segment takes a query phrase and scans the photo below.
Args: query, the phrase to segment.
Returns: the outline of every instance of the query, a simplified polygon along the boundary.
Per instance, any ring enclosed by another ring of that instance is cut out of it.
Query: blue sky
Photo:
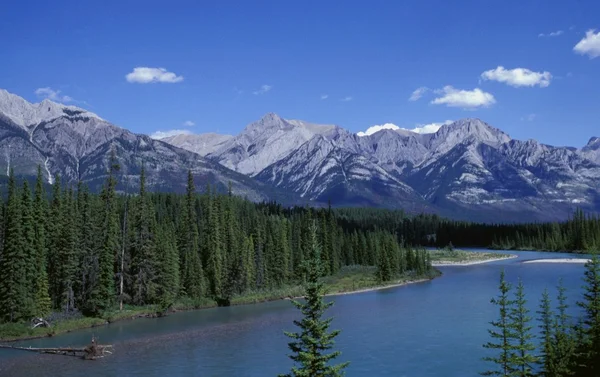
[[[600,56],[600,2],[592,0],[465,1],[429,0],[411,1],[289,1],[285,0],[168,2],[138,1],[20,1],[7,2],[2,6],[0,72],[0,87],[35,102],[46,96],[88,109],[116,124],[141,133],[185,128],[193,132],[235,133],[267,112],[275,112],[286,118],[338,124],[357,133],[371,126],[392,123],[406,128],[465,117],[478,117],[520,139],[535,138],[548,144],[582,146],[593,135],[600,137]],[[409,100],[414,90],[428,88],[419,100]],[[189,121],[194,127],[182,125]]]

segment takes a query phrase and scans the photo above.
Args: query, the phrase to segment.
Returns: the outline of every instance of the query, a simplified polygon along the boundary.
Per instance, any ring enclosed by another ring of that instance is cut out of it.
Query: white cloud
[[[431,103],[438,105],[444,104],[450,107],[475,108],[480,107],[487,107],[497,102],[492,94],[485,92],[478,88],[471,90],[460,90],[450,86],[446,86],[442,89],[439,89],[435,91],[440,97],[434,99]]]
[[[527,121],[531,122],[534,121],[538,114],[532,113],[522,117],[521,116],[521,121]]]
[[[583,55],[587,55],[591,58],[595,58],[600,56],[600,31],[596,34],[594,29],[586,31],[586,36],[580,41],[577,43],[573,49],[577,53]]]
[[[62,95],[60,90],[55,90],[49,87],[45,87],[41,88],[35,89],[35,93],[38,97],[51,100],[57,102],[67,103],[68,102],[73,102],[74,100],[73,98],[67,95]]]
[[[347,96],[343,98],[339,101],[345,102],[348,102],[353,100],[353,97],[351,96]]]
[[[186,134],[187,135],[192,134],[192,132],[188,130],[180,129],[172,129],[174,130],[161,131],[157,131],[151,134],[150,137],[154,139],[159,139],[157,140],[163,139],[167,137],[174,136],[182,134]]]
[[[429,91],[429,88],[422,86],[424,87],[420,87],[413,91],[409,99],[409,101],[416,101],[420,99],[423,95]]]
[[[322,94],[320,97],[321,100],[324,100],[329,98],[329,95],[327,94]]]
[[[540,37],[556,37],[561,35],[565,33],[564,32],[563,30],[558,30],[548,33],[541,33],[537,36]]]
[[[195,126],[195,123],[193,121],[189,120],[188,120],[184,122],[183,123],[182,125],[186,127],[191,127]]]
[[[543,87],[548,87],[552,79],[551,73],[546,71],[542,72],[535,72],[525,68],[518,68],[507,70],[503,66],[499,66],[495,69],[486,71],[481,74],[481,78],[484,80],[488,80],[497,81],[515,87],[521,87],[525,86],[530,87],[536,86]]]
[[[261,95],[266,93],[270,91],[273,87],[271,85],[267,85],[265,84],[261,86],[260,89],[257,90],[252,93],[255,95]]]
[[[435,123],[424,124],[416,125],[418,126],[412,129],[408,129],[404,128],[406,130],[421,134],[425,134],[434,133],[438,131],[441,127],[441,126],[453,123],[453,121],[451,120],[446,120],[445,122]]]
[[[152,83],[177,83],[183,81],[183,76],[178,76],[174,73],[168,71],[164,68],[136,67],[135,67],[132,72],[128,73],[125,77],[128,82],[133,83],[139,83],[143,84]]]
[[[437,123],[423,124],[419,124],[414,128],[410,129],[406,128],[402,128],[392,123],[386,123],[382,125],[377,125],[369,127],[366,131],[357,133],[357,136],[362,137],[370,135],[385,129],[396,130],[404,130],[413,132],[421,134],[426,134],[433,133],[437,132],[442,125],[449,124],[454,121],[449,120],[444,121],[446,122]]]
[[[365,132],[359,132],[358,131],[357,136],[361,137],[371,135],[379,131],[386,129],[397,130],[401,128],[391,123],[387,123],[382,125],[377,125],[369,127]]]

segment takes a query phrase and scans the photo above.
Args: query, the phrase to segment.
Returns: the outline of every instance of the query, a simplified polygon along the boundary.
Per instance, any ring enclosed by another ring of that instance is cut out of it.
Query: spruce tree
[[[290,373],[282,376],[295,377],[330,377],[341,376],[348,363],[329,365],[333,360],[340,356],[340,351],[325,353],[334,347],[334,338],[340,334],[340,330],[328,331],[333,318],[322,319],[324,312],[334,304],[330,300],[327,304],[324,300],[324,286],[320,279],[323,273],[321,250],[317,238],[317,230],[314,224],[310,231],[310,251],[303,267],[306,271],[305,302],[291,301],[303,313],[303,318],[293,323],[300,328],[301,332],[286,332],[285,334],[293,340],[288,344],[292,353],[289,357],[294,363]]]
[[[531,353],[535,350],[535,346],[532,341],[533,337],[531,331],[533,327],[530,325],[531,319],[529,315],[529,310],[526,306],[527,302],[522,281],[519,281],[516,289],[514,307],[510,309],[511,326],[515,332],[515,341],[514,348],[515,352],[513,358],[516,371],[514,375],[518,377],[529,377],[533,376],[534,365],[539,361],[536,356]]]
[[[540,324],[541,353],[538,362],[540,366],[539,377],[558,377],[556,373],[556,356],[554,345],[554,314],[552,311],[550,298],[547,289],[543,293],[538,314],[539,315],[538,320]]]
[[[17,189],[13,170],[11,169],[9,174],[8,191],[8,200],[5,215],[5,222],[4,243],[2,253],[2,259],[0,263],[0,317],[4,320],[10,322],[15,322],[21,320],[28,320],[26,310],[27,296],[26,285],[27,287],[26,276],[27,266],[25,266],[25,256],[23,252],[23,239],[21,218],[22,214],[21,205],[21,200]]]
[[[25,316],[30,318],[36,315],[36,295],[37,291],[36,286],[37,279],[35,233],[35,229],[33,207],[30,188],[25,179],[21,193],[21,214],[22,254],[24,258],[25,274],[25,285],[23,288],[25,292],[24,305],[23,311]]]
[[[555,376],[570,376],[574,349],[574,342],[570,317],[567,312],[568,307],[566,294],[566,290],[562,283],[562,279],[559,281],[557,302],[558,302],[556,319],[554,320],[553,339],[554,366]]]
[[[490,357],[484,357],[483,360],[488,361],[494,364],[494,368],[481,373],[481,375],[488,376],[501,376],[506,377],[513,376],[517,370],[514,362],[515,352],[514,339],[518,336],[511,322],[511,311],[514,305],[514,301],[510,297],[511,285],[505,279],[505,274],[503,270],[500,275],[499,294],[497,297],[491,299],[491,303],[497,306],[499,311],[499,316],[498,320],[490,322],[493,328],[488,331],[493,341],[487,343],[482,347],[498,352],[498,355]]]
[[[35,315],[42,317],[50,313],[52,304],[49,294],[49,289],[46,260],[47,256],[46,231],[47,202],[43,182],[43,178],[40,165],[38,167],[37,178],[36,182],[34,198],[33,212],[35,240],[35,265],[36,271],[35,294]]]
[[[576,373],[577,376],[596,376],[600,375],[600,261],[597,254],[593,254],[591,259],[585,266],[584,280],[585,284],[584,289],[583,301],[578,302],[578,306],[583,310],[584,319],[581,325],[581,330],[583,337],[582,342],[578,345]]]
[[[91,291],[88,306],[93,313],[100,313],[107,310],[113,305],[115,297],[115,276],[114,272],[115,258],[119,250],[119,238],[120,230],[117,213],[116,188],[117,183],[116,178],[116,174],[120,168],[118,164],[114,150],[112,150],[109,162],[109,170],[107,179],[101,193],[102,207],[102,238],[101,249],[98,258],[98,279]]]
[[[196,198],[195,187],[191,170],[188,173],[188,180],[180,232],[181,275],[181,283],[184,291],[187,296],[196,299],[202,296],[204,289],[204,279],[201,260],[199,253],[199,239],[198,226],[195,206]]]
[[[156,285],[157,263],[155,238],[156,228],[155,216],[148,199],[145,187],[145,170],[142,166],[140,177],[140,185],[139,194],[135,202],[136,206],[133,215],[133,234],[131,267],[133,276],[133,303],[137,305],[142,305],[153,302],[156,298]]]

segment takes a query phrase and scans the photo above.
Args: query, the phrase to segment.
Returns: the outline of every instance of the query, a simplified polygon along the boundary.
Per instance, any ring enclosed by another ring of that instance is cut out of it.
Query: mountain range
[[[197,187],[201,190],[208,182],[224,192],[231,183],[233,192],[255,201],[276,200],[288,205],[299,204],[325,205],[328,201],[337,206],[368,206],[405,209],[410,212],[431,212],[456,218],[483,221],[511,221],[564,219],[577,207],[594,212],[600,212],[600,138],[594,137],[582,148],[548,146],[533,140],[517,140],[479,119],[469,118],[442,125],[436,133],[424,134],[401,129],[384,129],[369,135],[357,135],[338,126],[286,119],[271,113],[250,124],[237,135],[202,134],[198,135],[177,135],[158,140],[119,127],[86,110],[45,100],[34,105],[20,97],[0,89],[0,172],[7,174],[12,167],[19,176],[34,176],[40,165],[49,184],[59,175],[67,183],[84,182],[97,191],[106,177],[110,152],[114,151],[122,168],[119,179],[121,190],[133,192],[138,184],[141,167],[145,165],[149,186],[156,190],[182,192],[185,187],[187,170],[192,170]]]

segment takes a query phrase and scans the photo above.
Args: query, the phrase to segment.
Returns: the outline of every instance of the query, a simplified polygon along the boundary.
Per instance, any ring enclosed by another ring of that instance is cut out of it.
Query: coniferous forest
[[[594,254],[589,262],[585,265],[583,295],[576,303],[582,315],[576,319],[569,314],[566,291],[560,280],[557,287],[556,299],[552,298],[547,289],[543,293],[537,310],[533,314],[527,306],[528,301],[523,284],[520,280],[515,290],[506,280],[504,272],[501,273],[498,295],[491,300],[498,310],[497,320],[491,322],[490,341],[482,345],[492,353],[483,359],[489,362],[489,368],[479,374],[486,375],[530,377],[596,377],[600,375],[600,259]]]
[[[189,173],[187,194],[148,193],[142,171],[139,191],[133,195],[116,194],[120,166],[114,160],[100,194],[91,193],[83,184],[75,187],[63,185],[58,176],[50,191],[46,190],[40,172],[33,188],[27,181],[20,182],[11,172],[9,179],[7,201],[1,206],[0,227],[0,322],[23,322],[55,312],[75,312],[93,316],[128,305],[142,306],[152,304],[165,310],[178,301],[211,301],[219,305],[229,305],[232,298],[249,292],[273,289],[303,282],[306,276],[301,267],[310,250],[310,225],[315,222],[324,276],[334,275],[345,265],[373,266],[378,281],[384,282],[404,274],[423,276],[433,271],[426,252],[404,247],[399,236],[390,230],[367,227],[345,221],[333,209],[284,208],[274,203],[257,204],[207,186],[202,194],[197,193],[193,176]]]

